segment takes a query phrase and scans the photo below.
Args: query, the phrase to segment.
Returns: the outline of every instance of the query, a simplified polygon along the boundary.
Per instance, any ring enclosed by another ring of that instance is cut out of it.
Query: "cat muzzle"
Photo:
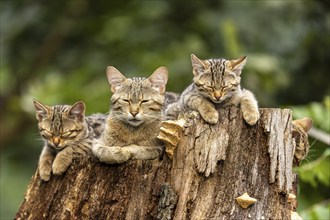
[[[142,124],[143,122],[143,121],[136,118],[131,118],[133,119],[129,119],[128,121],[130,125],[134,126],[138,126]]]
[[[212,102],[220,104],[218,103],[220,103],[224,100],[223,97],[218,97],[220,98],[216,97],[213,97]]]
[[[223,96],[222,92],[217,90],[213,92],[213,96],[214,100],[218,100],[217,101],[221,100],[221,99]]]
[[[140,112],[130,112],[130,114],[134,117]]]
[[[221,98],[221,96],[215,96],[215,98],[214,96],[215,100],[220,100]]]
[[[52,143],[56,149],[58,147],[61,141],[59,137],[53,137],[52,139]]]

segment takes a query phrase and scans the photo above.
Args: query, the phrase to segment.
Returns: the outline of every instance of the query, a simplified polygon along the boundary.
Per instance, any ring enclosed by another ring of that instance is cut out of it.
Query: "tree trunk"
[[[291,207],[288,201],[288,195],[293,189],[292,183],[294,179],[292,168],[295,144],[292,138],[291,111],[279,109],[260,109],[261,117],[257,125],[250,126],[244,122],[240,109],[233,108],[219,110],[220,119],[217,125],[207,125],[201,118],[185,114],[186,122],[184,130],[172,161],[165,155],[163,160],[141,161],[133,161],[120,165],[105,165],[92,158],[75,160],[66,173],[61,176],[52,176],[49,182],[43,182],[40,178],[37,170],[28,188],[23,202],[17,214],[15,219],[180,219],[290,219],[290,214]],[[246,192],[258,201],[247,208],[242,208],[235,199]]]

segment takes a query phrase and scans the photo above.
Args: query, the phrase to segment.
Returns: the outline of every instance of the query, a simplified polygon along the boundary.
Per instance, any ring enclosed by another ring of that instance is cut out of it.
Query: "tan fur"
[[[127,78],[120,73],[115,67],[107,67],[107,75],[113,94],[111,98],[111,107],[110,112],[105,129],[100,138],[93,145],[93,154],[103,162],[111,164],[123,163],[131,159],[153,159],[157,158],[161,155],[163,147],[162,143],[156,138],[160,130],[160,124],[163,118],[164,93],[168,75],[166,67],[159,67],[149,78]]]
[[[294,163],[297,167],[300,163],[307,155],[309,151],[310,147],[308,140],[308,131],[313,127],[313,123],[312,119],[308,118],[303,118],[301,119],[297,119],[292,121],[293,128],[292,131],[292,137],[294,138],[295,142]]]
[[[257,102],[255,98],[251,92],[240,87],[240,74],[246,62],[246,57],[242,57],[236,60],[216,59],[201,60],[194,55],[191,55],[194,76],[192,84],[186,88],[180,97],[179,101],[168,106],[165,112],[167,119],[176,119],[179,113],[185,110],[193,110],[198,111],[203,119],[210,124],[216,124],[218,121],[218,113],[215,107],[241,106],[243,117],[248,124],[254,125],[260,117],[259,114]]]
[[[71,106],[69,105],[60,105],[50,106],[44,105],[34,99],[34,103],[36,111],[36,117],[38,120],[38,125],[40,133],[44,141],[44,146],[39,159],[39,172],[40,176],[44,181],[48,181],[50,178],[52,173],[56,175],[60,175],[64,173],[71,164],[73,159],[77,157],[85,156],[91,153],[92,140],[98,137],[101,131],[103,131],[104,126],[105,116],[101,114],[99,114],[85,118],[85,104],[80,101]]]

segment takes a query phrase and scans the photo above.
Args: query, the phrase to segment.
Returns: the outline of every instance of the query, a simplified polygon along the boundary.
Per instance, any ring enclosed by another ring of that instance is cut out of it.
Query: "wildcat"
[[[110,66],[107,69],[107,76],[112,92],[110,112],[106,124],[105,129],[101,136],[93,145],[93,154],[102,162],[109,164],[116,164],[123,163],[131,159],[154,159],[161,156],[163,149],[163,145],[161,141],[156,138],[160,130],[160,125],[163,119],[164,92],[168,77],[168,70],[164,67],[160,67],[148,78],[132,77],[134,78],[127,78],[114,67]]]
[[[259,112],[257,102],[253,94],[249,91],[240,87],[241,72],[246,62],[247,58],[246,56],[235,60],[217,59],[213,59],[201,60],[192,53],[191,58],[194,78],[193,79],[193,83],[184,90],[180,97],[179,101],[169,105],[165,112],[168,119],[176,119],[179,113],[189,109],[198,111],[203,119],[210,124],[216,124],[218,121],[218,113],[215,108],[219,106],[225,107],[228,106],[240,106],[242,111],[243,117],[248,124],[253,125],[259,120]]]
[[[163,108],[164,112],[169,105],[178,101],[180,97],[180,94],[173,92],[165,92],[164,96],[165,98],[165,99]],[[165,112],[164,113],[165,115]]]
[[[300,119],[297,119],[292,121],[292,136],[295,141],[295,146],[294,157],[293,162],[294,166],[299,166],[300,162],[305,158],[307,157],[310,147],[308,140],[308,131],[313,127],[313,123],[312,119],[308,118],[304,118]]]
[[[73,158],[84,156],[91,154],[92,140],[99,137],[104,128],[106,116],[102,114],[96,114],[86,117],[85,116],[85,102],[79,101],[72,105],[60,105],[48,106],[41,103],[34,99],[34,104],[36,112],[36,117],[38,121],[39,132],[44,141],[44,146],[39,159],[39,171],[41,178],[45,181],[49,181],[51,174],[51,172],[56,175],[60,175],[64,173],[72,162]]]

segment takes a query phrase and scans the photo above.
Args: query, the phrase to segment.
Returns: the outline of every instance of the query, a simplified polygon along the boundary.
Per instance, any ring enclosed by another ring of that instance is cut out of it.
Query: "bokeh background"
[[[84,0],[52,1],[30,0],[1,0],[0,6],[1,32],[0,48],[1,56],[0,77],[1,93],[1,137],[1,200],[0,219],[12,219],[24,197],[24,193],[32,175],[34,174],[42,144],[39,138],[32,99],[36,99],[48,105],[59,104],[72,104],[78,100],[84,100],[87,106],[87,114],[98,112],[107,112],[109,107],[110,89],[104,72],[108,65],[113,65],[127,76],[149,76],[159,65],[168,67],[170,76],[167,90],[180,92],[191,83],[192,77],[190,54],[194,53],[201,58],[238,58],[244,55],[248,55],[248,62],[242,76],[243,87],[250,89],[255,93],[261,107],[292,108],[295,119],[307,116],[313,118],[316,132],[325,135],[326,141],[310,136],[311,149],[308,157],[297,171],[300,175],[299,198],[299,214],[306,219],[330,219],[330,148],[326,143],[330,132],[329,123],[330,99],[329,95],[330,27],[329,1],[314,0],[224,1],[101,1]]]

